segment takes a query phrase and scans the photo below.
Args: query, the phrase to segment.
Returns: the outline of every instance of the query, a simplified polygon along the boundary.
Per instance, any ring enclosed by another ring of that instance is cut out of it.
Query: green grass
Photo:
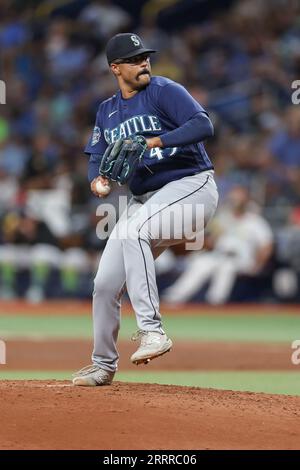
[[[165,328],[169,335],[175,339],[215,341],[245,341],[268,342],[290,342],[300,337],[300,316],[290,314],[278,315],[253,314],[240,315],[213,314],[198,315],[165,315],[163,319]],[[19,337],[26,338],[92,338],[92,324],[91,317],[62,315],[58,316],[17,315],[0,315],[0,338],[15,338]],[[132,333],[137,329],[134,317],[122,317],[120,338],[129,339]]]
[[[300,395],[300,376],[299,371],[292,372],[282,371],[278,372],[258,371],[242,371],[234,372],[230,371],[222,372],[215,371],[205,372],[189,372],[183,371],[173,372],[169,371],[159,372],[133,372],[119,372],[116,376],[116,380],[126,382],[153,383],[192,386],[206,388],[259,392],[278,394]],[[70,379],[73,371],[0,371],[0,379],[21,380],[37,379],[42,380],[54,379],[61,380]]]
[[[0,337],[5,338],[13,337],[46,338],[55,338],[59,339],[68,338],[92,338],[92,321],[90,317],[82,316],[58,315],[60,316],[34,315],[14,315],[9,316],[0,315]]]

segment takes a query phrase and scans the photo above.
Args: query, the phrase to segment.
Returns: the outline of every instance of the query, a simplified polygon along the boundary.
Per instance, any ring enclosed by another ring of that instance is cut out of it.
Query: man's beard
[[[136,78],[137,86],[136,88],[139,90],[146,88],[149,85],[150,81],[150,80],[149,81],[145,83],[141,82],[139,82],[139,77],[143,75],[148,75],[149,79],[152,77],[151,76],[150,72],[147,71],[147,72],[140,73]]]

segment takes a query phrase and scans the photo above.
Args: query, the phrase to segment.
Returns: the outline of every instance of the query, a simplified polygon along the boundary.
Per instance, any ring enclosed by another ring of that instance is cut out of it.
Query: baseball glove
[[[133,175],[147,148],[146,139],[142,136],[139,135],[129,139],[120,139],[108,146],[102,158],[99,170],[99,175],[107,178],[112,181],[116,181],[120,185],[125,184]]]

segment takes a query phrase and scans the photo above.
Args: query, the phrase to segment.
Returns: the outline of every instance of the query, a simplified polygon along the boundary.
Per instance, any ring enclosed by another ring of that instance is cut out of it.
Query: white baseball
[[[96,186],[96,191],[101,195],[105,196],[109,194],[111,190],[111,188],[109,184],[108,185],[104,185],[101,181],[97,181]]]

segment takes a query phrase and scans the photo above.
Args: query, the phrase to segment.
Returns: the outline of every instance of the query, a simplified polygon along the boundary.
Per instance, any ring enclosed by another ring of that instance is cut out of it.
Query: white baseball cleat
[[[151,360],[156,358],[170,351],[173,345],[172,340],[165,335],[158,332],[149,332],[140,330],[130,338],[134,341],[141,339],[141,343],[139,348],[131,357],[131,362],[137,365],[144,363],[144,364],[148,364]]]
[[[111,372],[103,369],[96,365],[89,365],[80,370],[76,373],[72,374],[74,378],[73,381],[73,385],[80,386],[97,386],[110,385],[114,377],[115,372]]]

